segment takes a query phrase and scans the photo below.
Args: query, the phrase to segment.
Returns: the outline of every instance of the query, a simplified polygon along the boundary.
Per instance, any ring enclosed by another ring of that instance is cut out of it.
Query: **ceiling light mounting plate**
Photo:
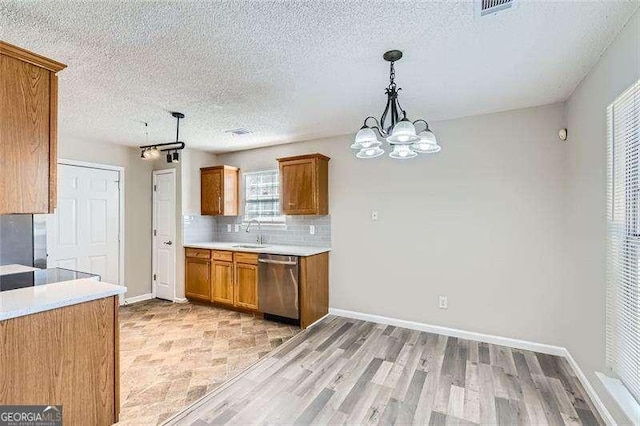
[[[401,51],[399,50],[392,50],[388,51],[383,54],[383,58],[384,60],[389,62],[393,62],[397,61],[401,59],[403,55]]]
[[[185,118],[185,115],[183,113],[177,112],[171,112],[171,115],[176,118],[181,119]]]

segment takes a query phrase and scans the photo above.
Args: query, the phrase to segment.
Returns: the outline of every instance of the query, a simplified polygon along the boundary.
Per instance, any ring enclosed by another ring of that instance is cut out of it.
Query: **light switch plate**
[[[232,227],[231,224],[227,224],[227,232],[231,232],[232,231]]]
[[[240,228],[240,225],[236,224],[234,225],[235,229],[235,232],[239,232]]]
[[[371,220],[373,221],[377,221],[378,219],[378,211],[374,210],[372,210],[371,213]]]
[[[314,225],[310,225],[309,230],[310,235],[314,235],[315,233],[315,227]]]

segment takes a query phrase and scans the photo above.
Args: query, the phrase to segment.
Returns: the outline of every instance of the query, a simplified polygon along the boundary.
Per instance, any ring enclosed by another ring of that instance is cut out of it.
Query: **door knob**
[[[162,244],[168,245],[172,245],[172,241],[167,241],[169,242],[165,242]]]

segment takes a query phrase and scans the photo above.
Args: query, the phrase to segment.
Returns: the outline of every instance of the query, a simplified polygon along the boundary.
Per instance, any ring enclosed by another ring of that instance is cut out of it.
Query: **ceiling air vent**
[[[498,12],[513,8],[517,0],[477,0],[477,11],[479,16],[484,16],[497,13]]]
[[[237,129],[233,129],[225,131],[225,133],[229,133],[233,135],[234,136],[239,136],[248,134],[252,133],[251,131],[245,128],[235,128]]]

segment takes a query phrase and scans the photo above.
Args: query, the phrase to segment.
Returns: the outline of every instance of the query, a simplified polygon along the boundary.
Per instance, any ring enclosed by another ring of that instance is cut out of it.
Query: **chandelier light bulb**
[[[372,129],[367,127],[362,127],[356,135],[354,144],[350,145],[352,149],[357,149],[368,148],[372,146],[379,146],[380,144],[375,133]]]
[[[407,120],[403,120],[394,125],[392,130],[392,134],[387,138],[387,142],[391,144],[410,144],[419,141],[420,139],[416,134],[415,126],[411,122]]]
[[[408,159],[416,157],[417,153],[412,150],[408,145],[403,145],[395,144],[393,151],[388,155],[392,158],[397,159]]]
[[[439,145],[430,143],[418,142],[411,145],[411,149],[415,152],[420,153],[424,153],[428,154],[440,152],[441,148]]]
[[[384,150],[376,146],[377,147],[365,148],[361,149],[356,155],[357,158],[363,159],[374,158],[384,154]]]
[[[420,141],[415,143],[411,145],[411,149],[418,153],[427,153],[427,154],[440,152],[441,148],[437,143],[435,135],[429,130],[426,130],[419,133]]]

